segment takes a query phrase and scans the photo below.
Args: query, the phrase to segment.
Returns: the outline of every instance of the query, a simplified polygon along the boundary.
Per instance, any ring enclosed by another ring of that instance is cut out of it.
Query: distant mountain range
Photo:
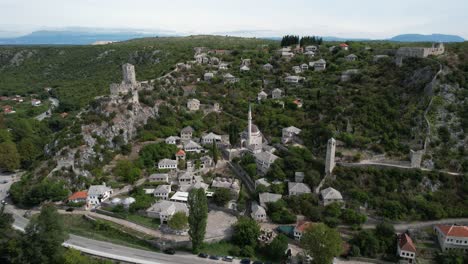
[[[182,36],[187,34],[178,34],[174,32],[156,32],[148,33],[144,32],[122,31],[106,32],[101,30],[96,32],[79,30],[45,30],[43,31],[36,31],[23,36],[10,38],[0,38],[0,45],[38,45],[42,44],[47,45],[88,45],[98,42],[113,41],[123,41],[136,38],[161,36]],[[465,41],[462,37],[454,35],[432,34],[433,35],[410,34],[403,34],[387,39],[382,40],[405,42],[461,42]],[[327,41],[371,41],[379,39],[361,38],[345,38],[339,37],[327,36],[322,38]],[[229,34],[233,32],[226,32],[222,34],[218,32],[217,35],[233,35],[244,36],[243,31],[237,31],[233,34]],[[255,32],[246,31],[246,36],[251,37],[255,37]],[[267,39],[281,39],[281,37],[261,37]]]

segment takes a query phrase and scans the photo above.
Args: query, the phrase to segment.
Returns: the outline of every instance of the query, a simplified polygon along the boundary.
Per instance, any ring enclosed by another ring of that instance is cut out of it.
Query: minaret
[[[248,133],[247,146],[250,146],[251,144],[252,128],[252,118],[251,109],[251,105],[249,104],[248,121]]]
[[[330,138],[327,144],[326,162],[325,165],[325,172],[327,176],[330,176],[335,166],[335,156],[336,142],[334,138]]]

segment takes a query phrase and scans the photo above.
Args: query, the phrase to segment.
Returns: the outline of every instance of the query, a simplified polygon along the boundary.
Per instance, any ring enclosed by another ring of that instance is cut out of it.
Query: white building
[[[201,164],[200,164],[202,169],[207,169],[213,167],[214,162],[212,158],[209,156],[204,156],[200,158],[200,160]]]
[[[104,184],[102,185],[94,185],[90,186],[90,187],[87,194],[87,204],[94,207],[98,206],[104,201],[108,199],[112,193],[112,189]]]
[[[189,99],[187,103],[187,108],[191,111],[198,111],[200,108],[200,101],[197,99]]]
[[[270,167],[279,157],[269,152],[258,152],[260,153],[255,153],[254,156],[256,161],[257,167],[258,172],[263,175],[267,173]]]
[[[331,175],[335,166],[335,156],[336,144],[336,140],[333,138],[331,138],[327,143],[326,161],[325,168],[325,174],[327,175]]]
[[[323,59],[319,59],[319,60],[312,62],[309,63],[309,66],[314,68],[315,71],[322,71],[326,69],[326,61]]]
[[[311,193],[311,190],[309,186],[303,183],[289,182],[288,183],[288,192],[290,196],[297,195],[299,195]]]
[[[281,194],[269,193],[260,193],[259,196],[259,201],[261,206],[265,208],[266,208],[268,203],[273,203],[281,199],[282,197],[282,195]]]
[[[184,144],[184,151],[187,152],[192,152],[201,153],[201,152],[203,149],[203,147],[197,143],[191,140],[190,140]]]
[[[173,170],[177,169],[178,161],[176,160],[167,159],[163,159],[158,162],[158,169],[166,169]]]
[[[267,178],[259,178],[261,179],[257,179],[255,182],[255,186],[256,190],[259,186],[261,186],[269,187],[271,184],[265,179]]]
[[[160,185],[155,189],[154,194],[154,196],[163,200],[168,200],[169,196],[169,195],[171,192],[171,185]]]
[[[262,66],[265,71],[269,71],[273,70],[273,65],[269,64],[271,63],[266,63],[268,64],[265,64]]]
[[[263,100],[266,100],[268,98],[268,94],[262,90],[262,91],[257,94],[257,99],[259,102]]]
[[[354,54],[350,54],[346,56],[345,55],[345,60],[349,62],[353,62],[357,60],[358,58],[358,56]]]
[[[188,198],[189,194],[188,192],[177,191],[170,199],[170,201],[182,203],[186,203],[188,202]]]
[[[400,263],[415,263],[416,253],[417,251],[415,246],[411,238],[408,234],[404,233],[403,233],[399,235],[398,234],[397,249],[397,254],[400,258]]]
[[[31,105],[34,106],[40,106],[42,102],[40,101],[42,100],[36,99],[32,99],[31,101]]]
[[[285,82],[290,83],[298,83],[304,79],[303,77],[297,76],[289,76],[285,77]]]
[[[314,45],[309,45],[311,46],[306,46],[305,49],[306,52],[310,51],[311,52],[316,52],[318,49],[318,47]]]
[[[209,81],[214,78],[214,73],[210,72],[208,72],[204,74],[204,79],[205,81]]]
[[[301,133],[301,129],[298,128],[293,126],[291,126],[282,129],[282,143],[285,144],[294,141],[295,138]]]
[[[301,66],[300,66],[302,71],[306,71],[310,68],[309,67],[308,65],[304,63],[305,64],[301,64]]]
[[[240,71],[242,72],[246,72],[251,70],[250,69],[248,66],[244,65],[240,67]]]
[[[328,188],[321,190],[320,194],[321,194],[322,201],[324,206],[326,206],[335,202],[339,202],[339,203],[343,202],[343,198],[340,192],[335,189],[331,187],[328,187]]]
[[[151,174],[148,179],[151,182],[169,182],[169,174],[167,173],[154,173],[156,174]]]
[[[161,224],[165,223],[172,218],[173,215],[177,212],[184,212],[187,216],[189,212],[189,210],[186,203],[182,203],[163,200],[156,203],[146,210],[148,217],[155,218],[159,218],[161,223]]]
[[[180,141],[180,137],[176,136],[170,136],[166,138],[165,141],[166,144],[170,144],[175,145]]]
[[[251,209],[252,213],[251,214],[252,219],[253,219],[258,222],[266,222],[267,220],[267,216],[265,208],[264,208],[256,203],[257,202],[252,202]]]
[[[184,128],[183,128],[180,133],[181,135],[181,139],[184,140],[188,140],[192,139],[193,133],[194,133],[194,129],[192,127],[188,126]]]
[[[292,70],[295,74],[298,74],[302,72],[302,70],[300,66],[294,66],[293,65]]]
[[[468,251],[468,226],[450,225],[435,225],[434,230],[437,236],[439,244],[443,252],[452,250],[458,252],[466,254]]]
[[[202,135],[202,139],[201,143],[204,144],[212,144],[213,142],[216,143],[220,142],[222,138],[221,137],[221,136],[216,134],[212,132],[211,132],[207,134],[203,136]]]
[[[281,99],[282,97],[283,91],[281,89],[277,88],[275,88],[272,92],[272,99]]]
[[[237,83],[239,80],[240,79],[236,77],[229,73],[225,73],[227,74],[223,75],[223,78],[226,83]]]

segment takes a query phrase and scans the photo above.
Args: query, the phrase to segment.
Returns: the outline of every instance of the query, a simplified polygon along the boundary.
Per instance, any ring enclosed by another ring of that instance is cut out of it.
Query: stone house
[[[262,90],[262,91],[257,94],[257,99],[259,102],[263,100],[266,100],[268,98],[268,94]]]
[[[266,222],[267,220],[267,216],[265,208],[264,208],[256,203],[257,202],[252,202],[251,209],[251,218],[258,222]]]
[[[221,188],[228,189],[236,193],[237,193],[241,190],[240,189],[239,181],[236,179],[220,177],[217,177],[212,181],[211,186],[213,188]]]
[[[266,64],[265,64],[262,66],[263,70],[268,71],[272,71],[273,69],[273,65],[269,63],[268,63]]]
[[[100,185],[91,185],[87,193],[87,197],[86,201],[88,205],[96,207],[100,205],[103,201],[107,200],[113,192],[111,188],[106,186],[107,185],[104,184]]]
[[[269,193],[260,193],[259,196],[259,201],[261,206],[265,208],[266,208],[268,203],[273,203],[281,199],[282,197],[282,195],[281,194]]]
[[[72,194],[72,195],[68,197],[67,201],[70,203],[86,203],[88,195],[88,192],[86,191],[79,191]]]
[[[318,49],[318,47],[314,45],[308,45],[310,46],[306,46],[304,50],[306,51],[304,52],[316,52]]]
[[[189,212],[189,210],[187,204],[183,203],[182,203],[163,200],[154,204],[149,208],[146,211],[148,217],[153,218],[159,218],[161,224],[165,223],[172,218],[173,215],[178,212],[184,212],[187,216]]]
[[[181,135],[181,139],[185,141],[192,139],[193,133],[194,133],[194,129],[192,127],[188,126],[184,128],[183,128],[180,133]]]
[[[299,195],[311,193],[311,190],[309,186],[303,183],[292,182],[288,182],[288,192],[290,196],[297,195]]]
[[[166,138],[165,141],[166,144],[176,145],[180,140],[180,137],[176,136],[170,136]]]
[[[191,111],[198,111],[200,108],[200,101],[197,99],[189,99],[187,103],[187,108]]]
[[[201,165],[200,163],[200,165],[202,169],[206,169],[211,168],[214,164],[214,163],[213,159],[209,156],[204,156],[200,158]]]
[[[257,179],[255,182],[255,188],[257,189],[258,186],[264,186],[268,188],[271,184],[265,179],[267,178],[259,178],[261,179]]]
[[[343,202],[343,198],[340,192],[335,189],[331,187],[328,187],[328,188],[321,190],[320,194],[321,196],[323,205],[326,206],[333,203],[338,202],[336,203],[341,203]]]
[[[209,81],[214,78],[214,73],[210,72],[208,72],[204,74],[204,81]]]
[[[292,83],[296,84],[303,80],[305,78],[298,76],[288,76],[286,77],[285,78],[285,82],[288,83]]]
[[[228,70],[229,66],[229,64],[227,63],[220,63],[218,67],[219,70]]]
[[[190,140],[184,144],[184,151],[186,152],[190,152],[201,153],[201,152],[203,149],[203,147],[197,143],[191,140]]]
[[[201,143],[204,145],[208,144],[212,144],[213,142],[217,144],[220,142],[221,142],[221,136],[216,134],[212,132],[209,133],[203,136],[202,137]]]
[[[359,74],[359,70],[357,69],[349,69],[347,70],[342,72],[341,77],[341,82],[345,82],[349,81],[352,77],[353,76]]]
[[[175,170],[177,169],[178,161],[176,160],[167,159],[163,159],[158,162],[158,169],[164,169]]]
[[[162,200],[168,200],[171,192],[171,185],[158,185],[154,192],[154,196],[161,199]]]
[[[309,67],[310,66],[314,68],[314,71],[322,71],[326,69],[326,61],[323,59],[319,59],[319,60],[312,62],[309,63]]]
[[[303,53],[305,54],[303,55],[310,57],[308,58],[313,58],[315,56],[315,52],[311,51],[307,51]]]
[[[301,133],[301,129],[298,128],[293,126],[291,126],[282,129],[282,143],[285,144],[294,141],[295,138]]]
[[[186,154],[184,150],[181,149],[177,151],[175,155],[176,156],[176,160],[185,160],[186,158]]]
[[[275,99],[281,99],[282,97],[282,95],[283,91],[281,89],[277,88],[275,88],[272,92],[272,98]]]
[[[259,153],[255,153],[254,156],[256,161],[257,167],[259,174],[263,175],[267,173],[270,167],[279,157],[269,152],[261,152]]]
[[[353,62],[357,60],[358,58],[359,57],[354,54],[350,54],[346,56],[345,55],[345,60],[349,62]]]
[[[293,66],[292,69],[295,74],[298,74],[302,72],[302,70],[300,66]]]
[[[341,43],[339,46],[341,49],[346,51],[349,50],[349,45],[345,43]]]
[[[42,104],[41,100],[37,99],[32,99],[31,101],[31,105],[34,106],[40,106]]]
[[[179,185],[189,185],[194,183],[195,181],[195,177],[191,171],[184,171],[180,173],[179,173],[178,177]]]
[[[250,68],[246,65],[244,65],[240,67],[240,71],[243,72],[251,71],[250,70]]]
[[[231,74],[230,73],[226,73],[228,74],[223,75],[224,82],[227,83],[235,83],[239,82],[239,78],[237,78]]]
[[[310,68],[309,67],[307,64],[303,63],[304,64],[300,64],[302,65],[300,66],[302,71],[306,71]]]
[[[169,174],[167,173],[154,173],[156,174],[151,174],[148,179],[150,183],[151,182],[164,182],[168,183],[169,181]]]

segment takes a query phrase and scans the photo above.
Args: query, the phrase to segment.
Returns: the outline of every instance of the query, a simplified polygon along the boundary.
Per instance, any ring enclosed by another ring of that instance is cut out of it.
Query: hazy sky
[[[286,33],[319,35],[325,36],[384,38],[403,33],[419,33],[426,34],[435,33],[456,34],[468,39],[468,0],[394,0],[388,1],[374,0],[231,0],[57,0],[0,0],[0,36],[15,33],[27,33],[31,30],[70,27],[145,29],[149,31],[164,30],[187,34],[210,33],[253,30],[253,35],[264,36],[276,36]]]

